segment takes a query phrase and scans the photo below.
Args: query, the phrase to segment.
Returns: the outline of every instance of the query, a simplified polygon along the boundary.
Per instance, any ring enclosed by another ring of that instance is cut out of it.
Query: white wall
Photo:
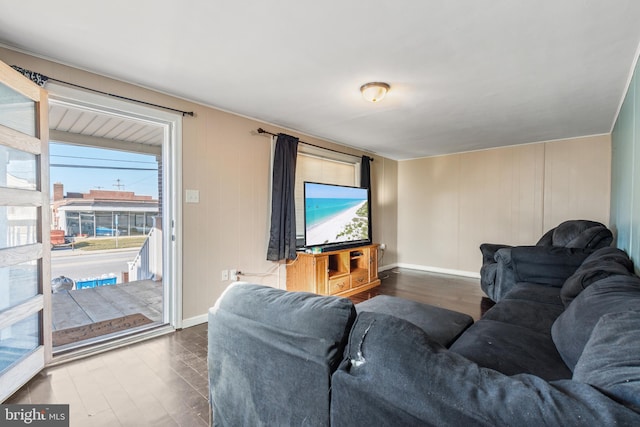
[[[608,224],[609,216],[611,143],[609,135],[509,147],[398,162],[398,263],[405,266],[477,276],[481,265],[479,245],[484,242],[512,244],[534,244],[545,231],[568,219],[590,219]]]

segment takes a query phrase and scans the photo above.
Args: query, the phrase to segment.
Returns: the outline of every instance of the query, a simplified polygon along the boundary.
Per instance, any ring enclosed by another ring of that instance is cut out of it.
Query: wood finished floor
[[[4,403],[30,403],[35,404],[58,403],[70,404],[70,425],[79,427],[92,426],[208,426],[207,325],[203,324],[143,342],[61,365],[45,369]],[[380,294],[397,296],[469,314],[475,319],[480,318],[482,293],[479,286],[479,280],[403,269],[394,269],[379,273],[383,283],[375,289],[351,297],[356,303]]]
[[[484,294],[480,288],[479,279],[470,278],[405,269],[391,269],[378,274],[382,280],[381,285],[368,291],[355,295],[350,298],[355,304],[378,295],[387,295],[399,297],[468,314],[476,320],[481,317],[481,304]]]

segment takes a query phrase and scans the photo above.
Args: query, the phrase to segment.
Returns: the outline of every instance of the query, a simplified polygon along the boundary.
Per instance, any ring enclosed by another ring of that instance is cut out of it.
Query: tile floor
[[[167,335],[54,367],[47,368],[4,403],[59,403],[70,404],[70,425],[79,427],[92,426],[207,426],[209,422],[207,363],[207,325],[203,324]]]

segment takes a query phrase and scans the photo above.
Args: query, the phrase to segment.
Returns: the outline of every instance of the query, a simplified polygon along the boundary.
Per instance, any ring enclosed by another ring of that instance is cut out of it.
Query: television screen
[[[371,237],[369,201],[369,189],[309,182],[304,182],[305,239],[305,247],[320,246],[343,246],[371,243]]]

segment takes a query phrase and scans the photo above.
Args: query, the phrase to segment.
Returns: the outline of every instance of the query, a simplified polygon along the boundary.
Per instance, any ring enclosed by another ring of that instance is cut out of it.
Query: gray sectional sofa
[[[318,426],[398,426],[402,425],[467,426],[579,426],[640,425],[640,282],[626,253],[614,248],[603,248],[588,254],[579,250],[537,247],[513,248],[514,286],[492,309],[453,340],[434,340],[427,329],[403,314],[393,315],[394,310],[357,311],[348,299],[287,292],[258,285],[240,284],[231,286],[209,312],[209,370],[213,425]],[[578,268],[535,268],[548,261],[556,264],[559,256]],[[446,313],[429,319],[428,324],[452,320]]]
[[[598,222],[587,220],[568,220],[546,232],[535,245],[550,248],[558,248],[582,249],[585,253],[589,253],[600,248],[609,247],[613,239],[613,234],[606,226]],[[508,292],[515,283],[511,257],[513,246],[501,244],[484,243],[479,247],[483,258],[483,262],[480,272],[480,286],[487,296],[492,300],[497,302]],[[547,260],[556,268],[566,259],[559,258]],[[577,264],[567,264],[566,269],[575,269]],[[569,261],[577,262],[582,261],[574,258]],[[535,268],[540,269],[542,265],[536,264]]]

